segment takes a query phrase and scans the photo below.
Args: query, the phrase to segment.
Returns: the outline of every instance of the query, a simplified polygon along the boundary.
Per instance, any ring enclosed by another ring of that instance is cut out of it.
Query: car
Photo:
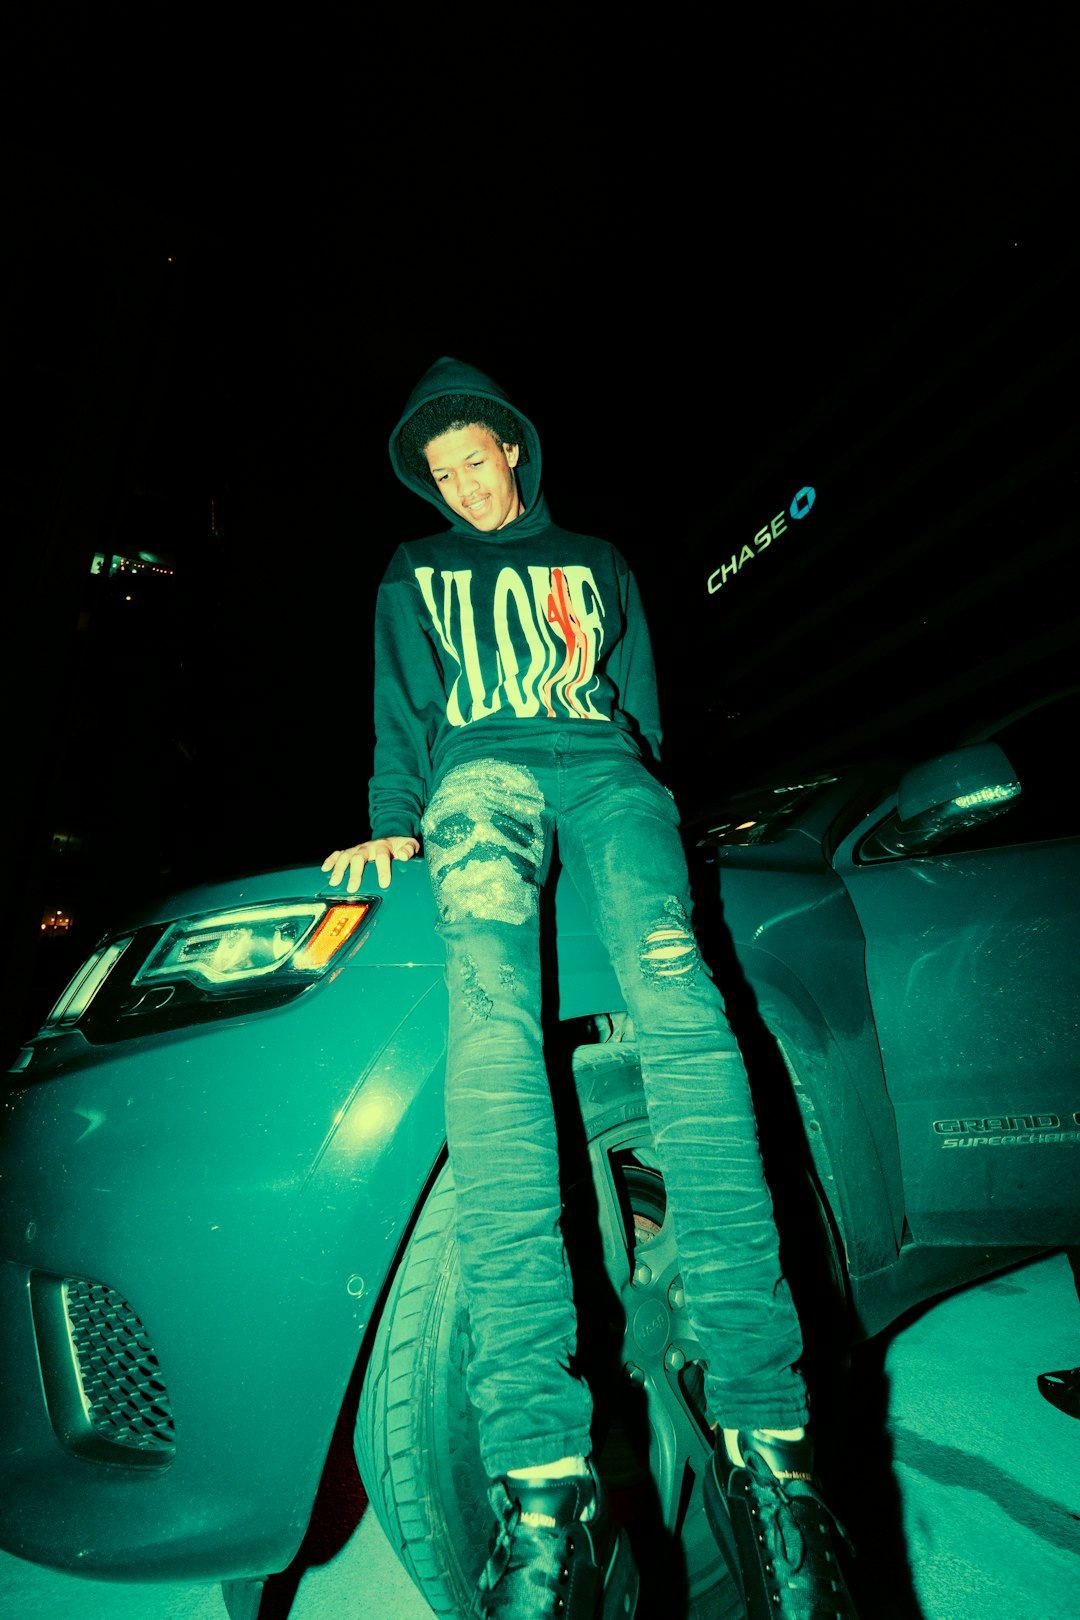
[[[264,1578],[288,1566],[304,1536],[336,1423],[354,1395],[359,1474],[390,1539],[436,1613],[464,1613],[486,1552],[488,1512],[465,1376],[470,1347],[453,1237],[453,1189],[441,1119],[446,1027],[442,948],[424,864],[398,866],[391,887],[346,894],[306,866],[207,885],[154,905],[101,939],[7,1075],[0,1140],[0,1441],[5,1479],[0,1546],[29,1560],[105,1578],[223,1580],[233,1614],[255,1615]],[[1080,689],[1036,705],[928,760],[859,762],[742,791],[686,825],[702,935],[749,1065],[785,1254],[807,1333],[808,1359],[827,1363],[932,1295],[1041,1251],[1079,1242],[1080,1085],[1076,1072],[1080,860],[1074,790],[1062,760],[1080,717]],[[609,963],[565,874],[553,894],[549,1059],[565,1160],[565,1225],[581,1315],[582,1364],[597,1394],[599,1464],[644,1557],[666,1558],[670,1613],[735,1613],[738,1604],[705,1522],[699,1485],[711,1445],[702,1374],[642,1095],[635,1042]]]

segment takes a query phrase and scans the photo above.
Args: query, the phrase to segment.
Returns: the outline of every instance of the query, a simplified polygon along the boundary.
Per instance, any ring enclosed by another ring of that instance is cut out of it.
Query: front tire
[[[688,1319],[633,1047],[615,1043],[581,1048],[575,1056],[580,1170],[565,1188],[565,1233],[579,1304],[580,1358],[595,1398],[594,1454],[615,1508],[630,1533],[642,1577],[641,1614],[720,1620],[740,1613],[739,1601],[705,1519],[701,1482],[712,1451],[704,1410],[702,1358]],[[467,1314],[458,1274],[452,1173],[445,1165],[424,1203],[384,1306],[361,1393],[356,1434],[357,1463],[373,1509],[404,1565],[436,1615],[466,1615],[487,1554],[491,1523],[474,1413],[466,1395],[465,1378],[469,1352]]]

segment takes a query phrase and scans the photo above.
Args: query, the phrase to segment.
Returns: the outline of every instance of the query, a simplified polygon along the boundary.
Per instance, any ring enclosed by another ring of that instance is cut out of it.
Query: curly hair
[[[453,393],[440,396],[423,404],[404,424],[398,436],[399,453],[407,466],[422,479],[430,474],[424,451],[430,442],[446,433],[475,425],[484,428],[501,444],[515,444],[519,446],[521,464],[528,460],[522,425],[512,411],[495,400],[465,393]]]

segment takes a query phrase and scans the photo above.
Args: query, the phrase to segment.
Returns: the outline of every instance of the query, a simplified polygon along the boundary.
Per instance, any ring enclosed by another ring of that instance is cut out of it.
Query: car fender
[[[854,1288],[861,1273],[878,1270],[896,1259],[902,1211],[896,1210],[886,1160],[894,1152],[895,1134],[876,1047],[868,1040],[841,1046],[808,989],[785,964],[764,950],[740,950],[740,960],[756,1002],[757,1027],[748,1035],[745,1014],[738,1028],[755,1094],[755,1104],[765,1133],[765,1116],[783,1108],[782,1087],[788,1082],[814,1171],[842,1239],[849,1278]],[[865,1097],[880,1094],[876,1121],[866,1107]],[[846,1055],[854,1051],[862,1068],[857,1083]]]
[[[338,1049],[333,1063],[319,1043],[315,994],[298,1007],[254,1015],[227,1028],[186,1030],[141,1049],[137,1040],[112,1051],[109,1061],[36,1063],[21,1088],[8,1093],[0,1213],[8,1250],[21,1234],[19,1261],[0,1267],[5,1307],[0,1332],[5,1364],[22,1373],[7,1380],[2,1424],[8,1490],[0,1520],[0,1543],[24,1558],[131,1579],[240,1577],[286,1566],[303,1536],[329,1439],[385,1267],[389,1268],[442,1141],[442,970],[412,967],[355,976],[363,991],[343,1014],[357,1025],[352,1072]],[[85,1277],[129,1301],[151,1338],[176,1420],[176,1454],[156,1468],[128,1466],[122,1451],[106,1465],[64,1448],[50,1423],[32,1344],[32,1284],[46,1300],[55,1277]],[[334,1144],[364,1137],[358,1124],[393,1093],[397,1128],[377,1185],[366,1190],[365,1175],[388,1134],[367,1129],[369,1160],[347,1166]],[[49,1524],[67,1523],[62,1548]],[[96,1489],[86,1492],[87,1468],[95,1469]]]

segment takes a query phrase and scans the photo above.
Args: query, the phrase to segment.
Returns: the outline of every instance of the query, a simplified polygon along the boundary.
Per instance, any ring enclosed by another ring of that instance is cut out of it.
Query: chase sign
[[[738,553],[733,552],[729,560],[723,563],[709,575],[707,583],[709,594],[714,594],[747,563],[755,558],[788,528],[787,518],[797,521],[808,515],[816,500],[816,492],[813,486],[803,486],[792,499],[786,513],[782,510],[754,534],[752,543],[746,543]]]

